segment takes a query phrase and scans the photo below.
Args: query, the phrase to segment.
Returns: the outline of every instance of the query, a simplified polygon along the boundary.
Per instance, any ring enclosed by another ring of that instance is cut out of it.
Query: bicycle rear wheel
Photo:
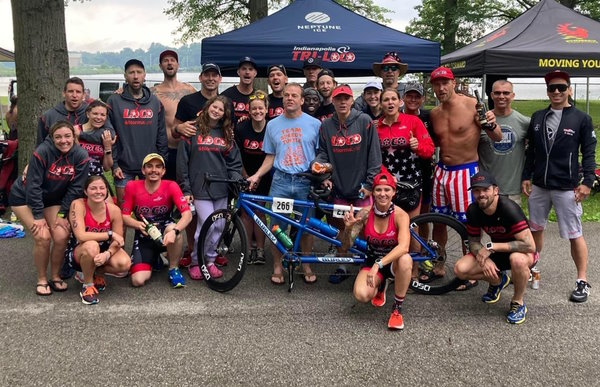
[[[466,228],[462,223],[447,215],[433,213],[419,215],[411,219],[411,228],[415,233],[411,246],[411,250],[418,246],[417,251],[411,251],[411,255],[429,258],[425,263],[430,272],[437,275],[430,275],[430,281],[422,281],[421,276],[422,269],[416,280],[411,280],[410,288],[419,293],[425,294],[438,295],[454,290],[463,282],[454,275],[454,266],[457,261],[468,252],[468,240]],[[443,236],[436,241],[433,236],[434,230],[442,231],[441,236],[446,235],[445,242]],[[421,267],[426,266],[420,262]]]
[[[237,214],[232,214],[228,209],[222,209],[214,212],[207,218],[203,225],[198,238],[198,257],[201,262],[200,268],[208,286],[215,291],[226,292],[232,289],[241,281],[246,269],[248,253],[247,238],[245,229],[242,222]],[[205,253],[211,251],[227,259],[227,264],[218,268],[223,272],[221,276],[211,276],[207,266],[215,264],[208,260]]]

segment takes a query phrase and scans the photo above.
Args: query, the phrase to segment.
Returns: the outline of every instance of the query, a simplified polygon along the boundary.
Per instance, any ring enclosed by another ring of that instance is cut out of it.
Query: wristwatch
[[[375,262],[378,266],[380,270],[383,269],[384,265],[382,263],[381,259],[377,259]]]
[[[175,228],[173,229],[177,237],[178,236],[179,236],[181,231]]]
[[[493,245],[493,243],[491,242],[487,242],[485,247],[488,251],[493,252],[494,252]]]
[[[113,232],[112,230],[108,230],[108,240],[106,241],[111,241],[113,236]]]

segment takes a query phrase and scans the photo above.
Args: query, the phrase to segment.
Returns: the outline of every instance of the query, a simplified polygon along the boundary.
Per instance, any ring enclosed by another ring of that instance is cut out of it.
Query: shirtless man
[[[430,118],[440,151],[440,160],[434,169],[434,176],[431,208],[433,212],[451,215],[463,223],[467,221],[466,214],[467,207],[473,200],[472,195],[469,189],[471,176],[478,172],[478,146],[481,130],[477,113],[475,99],[455,92],[456,83],[452,71],[445,67],[439,67],[431,73],[430,81],[440,104],[431,111]],[[494,129],[485,131],[493,141],[500,141],[502,137],[501,128],[496,124],[495,117],[492,111],[488,111],[485,117]],[[434,227],[433,234],[434,239],[444,246],[447,235],[444,226]],[[433,269],[433,275],[429,275],[427,280],[431,280],[439,275],[443,275],[443,268],[441,264]],[[470,282],[464,288],[471,288],[475,282]]]
[[[195,89],[189,84],[177,81],[177,72],[179,68],[178,61],[178,56],[176,52],[171,50],[164,50],[159,57],[159,66],[165,76],[163,82],[155,86],[151,89],[152,93],[157,96],[163,105],[165,110],[165,120],[168,143],[168,155],[166,169],[165,180],[176,180],[176,160],[179,138],[173,138],[172,131],[175,125],[175,115],[179,101],[184,96],[195,92]]]

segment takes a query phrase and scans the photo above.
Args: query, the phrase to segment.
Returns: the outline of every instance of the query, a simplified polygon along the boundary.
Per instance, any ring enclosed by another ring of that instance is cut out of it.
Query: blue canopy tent
[[[373,75],[371,67],[373,62],[380,62],[384,54],[389,51],[397,51],[404,62],[408,64],[408,72],[430,72],[440,65],[440,44],[406,34],[372,21],[349,10],[331,0],[296,0],[288,6],[273,14],[239,29],[202,40],[202,63],[210,62],[218,64],[225,75],[235,75],[239,59],[243,56],[253,56],[262,72],[271,64],[283,64],[288,70],[293,69],[301,71],[303,62],[310,57],[321,59],[324,67],[332,69],[337,76],[364,76]]]

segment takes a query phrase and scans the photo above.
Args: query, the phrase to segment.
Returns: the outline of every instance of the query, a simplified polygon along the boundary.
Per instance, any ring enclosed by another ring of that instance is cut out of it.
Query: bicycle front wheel
[[[454,275],[454,264],[467,253],[468,240],[466,228],[463,224],[451,217],[443,214],[430,213],[419,215],[411,219],[411,227],[413,231],[411,245],[411,256],[425,259],[414,262],[420,265],[419,276],[411,281],[410,288],[419,293],[436,295],[446,293],[455,289],[464,282]]]
[[[226,292],[234,288],[241,280],[246,270],[248,251],[246,231],[240,218],[225,208],[214,212],[207,218],[203,225],[198,238],[198,257],[201,262],[201,270],[208,287],[216,291]],[[216,265],[216,270],[208,265]],[[218,257],[215,261],[215,252]]]

